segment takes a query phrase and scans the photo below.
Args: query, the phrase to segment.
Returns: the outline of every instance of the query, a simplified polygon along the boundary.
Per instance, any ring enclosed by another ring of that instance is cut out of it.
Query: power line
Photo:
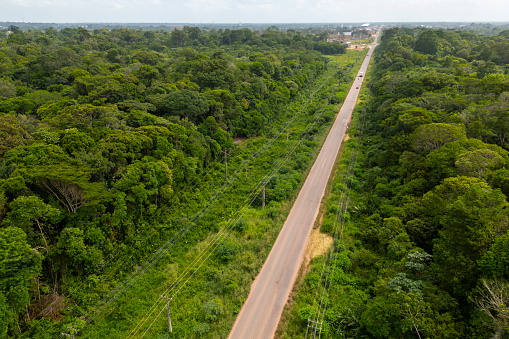
[[[324,110],[322,109],[312,123],[308,125],[307,129],[306,129],[301,137],[291,150],[288,151],[284,159],[280,161],[271,174],[265,176],[265,178],[270,178],[275,174],[288,158],[294,151],[296,146],[298,146],[303,138],[309,134],[309,132],[319,119]],[[169,287],[170,290],[174,289],[177,284],[181,281],[188,271],[190,271],[194,266],[201,258],[210,247],[217,241],[213,240],[207,246],[194,260],[175,282],[173,283],[173,287]],[[142,319],[131,333],[130,335],[134,335],[148,318],[152,313],[158,302],[156,302],[143,319]],[[259,190],[259,185],[270,180],[262,179],[255,188],[254,191]],[[186,281],[179,289],[180,290],[185,284],[196,272],[196,271],[188,277]],[[252,194],[249,204],[250,205],[257,194]],[[199,268],[204,263],[206,259],[200,264]],[[222,236],[219,232],[216,237]],[[233,225],[238,221],[240,217],[233,223]],[[211,255],[211,251],[207,256],[207,258]],[[227,234],[220,240],[222,241]],[[231,227],[228,231],[228,234],[231,230]],[[164,292],[168,294],[168,290]]]
[[[117,269],[121,267],[123,263],[127,262],[128,260],[134,256],[134,254],[129,255],[131,256],[123,257],[121,261],[117,263],[114,267],[103,279],[103,282],[114,273]],[[113,255],[106,263],[101,266],[103,267],[108,263],[112,262],[120,254],[119,252],[120,246],[119,246],[104,256],[107,257]],[[215,163],[218,157],[218,153],[216,156],[207,167],[203,168],[208,170],[206,172],[201,178],[207,177],[211,173],[213,168],[209,165]],[[185,185],[183,189],[191,189],[195,188],[198,182],[194,180],[196,180],[199,176],[195,176],[190,183]],[[28,332],[30,326],[26,325],[23,328],[23,332],[20,337],[24,337]],[[79,286],[78,284],[77,290],[81,289],[88,281],[84,280]],[[172,204],[161,207],[166,210],[167,210],[175,205],[172,201]],[[128,238],[128,242],[124,242],[124,245],[129,244],[129,241],[134,240],[136,234]],[[150,219],[146,221],[148,223],[154,220],[157,216],[154,214]],[[47,333],[51,329],[47,329],[43,334]],[[86,315],[80,318],[86,317],[90,314],[88,312]]]
[[[213,252],[222,242],[234,228],[237,223],[244,214],[247,209],[246,204],[239,209],[241,215],[235,218],[233,222],[230,221],[231,226],[227,229],[225,234],[222,235],[218,233],[217,237],[221,236],[222,238],[220,240],[211,242],[207,247],[192,263],[197,263],[200,258],[208,252],[207,256],[202,260],[198,267],[194,269],[194,271],[178,289],[177,291],[173,293],[173,297],[177,296],[176,295],[196,273],[199,268],[203,265]],[[273,176],[280,169],[282,165],[289,157],[300,143],[301,142],[297,142],[293,148],[291,152],[290,151],[282,162],[273,170],[271,174],[266,176],[265,178]],[[159,301],[156,302],[147,316],[144,317],[142,323],[137,325],[138,329],[128,337],[134,336],[134,335],[153,312],[156,308]],[[159,313],[155,318],[147,329],[142,336],[143,338],[162,312]],[[183,280],[179,278],[176,283],[165,292],[173,290],[178,286],[178,282]],[[251,205],[255,198],[256,193],[251,195],[250,201],[247,205]],[[259,188],[260,181],[257,186],[258,186],[255,192],[259,192],[260,188]],[[210,252],[208,249],[215,244],[215,246]],[[195,267],[189,267],[189,270]]]
[[[270,140],[272,141],[267,144],[271,144],[273,141],[274,143],[274,141],[279,135],[280,133],[281,135],[281,131],[272,139],[274,140]],[[320,85],[323,86],[323,85],[324,84]],[[321,114],[323,111],[320,113]],[[329,77],[330,79],[330,76]],[[316,120],[315,121],[316,123]],[[256,156],[256,153],[255,154]],[[253,158],[253,155],[252,156]],[[210,254],[209,255],[210,257]],[[200,265],[201,267],[201,264]],[[188,279],[189,281],[189,278]]]
[[[213,240],[203,249],[186,269],[168,289],[164,292],[165,294],[169,293],[175,289],[190,271],[194,268],[195,270],[172,296],[174,297],[197,271],[231,231],[244,213],[245,213],[246,207],[252,204],[260,190],[260,184],[264,181],[273,176],[280,169],[282,165],[289,157],[300,143],[298,140],[283,159],[280,160],[278,165],[273,168],[271,173],[267,175],[255,185],[255,187],[246,202],[238,209],[237,214],[241,212],[241,216],[229,220],[230,227],[226,228],[226,234],[222,234],[221,232],[225,232],[223,229],[215,235]],[[131,332],[130,337],[135,335],[138,330],[150,316],[157,306],[158,300],[147,314],[138,324],[133,332]],[[194,267],[201,261],[197,269]],[[205,260],[201,260],[205,255],[206,256]],[[215,248],[211,247],[215,245]],[[162,313],[160,312],[158,316]]]
[[[92,314],[89,313],[85,316],[86,326],[98,316],[109,305],[121,295],[143,274],[157,263],[163,255],[167,253],[194,225],[211,207],[225,192],[231,186],[238,175],[240,169],[237,169],[230,179],[216,192],[205,206],[182,228],[153,255],[152,258],[145,261],[144,265],[134,272],[111,292],[98,303],[94,308],[98,310]],[[251,161],[257,157],[275,141],[286,127],[287,128],[300,114],[309,100],[301,108],[298,113],[288,120],[284,127],[267,143],[261,148],[250,156],[247,162]],[[330,74],[324,81],[313,93],[313,95],[324,85],[333,74]]]
[[[190,271],[194,266],[194,264],[198,262],[208,249],[216,243],[216,245],[213,250],[209,252],[207,256],[181,286],[173,295],[173,298],[185,285],[210,256],[215,248],[217,248],[231,231],[245,211],[246,206],[238,208],[240,212],[244,207],[244,210],[239,217],[237,217],[235,221],[231,222],[232,218],[230,221],[232,225],[221,239],[217,241],[212,241],[198,256],[188,268],[186,271]],[[280,161],[278,165],[273,170],[271,174],[264,176],[270,178],[278,172],[281,167],[295,150],[296,147],[300,144],[300,140],[309,134],[312,127],[316,124],[324,110],[323,110],[318,114],[318,118],[316,119],[310,124],[305,132],[291,150],[287,152],[284,160]],[[155,310],[159,301],[159,299],[151,308],[145,317],[142,319],[131,333],[130,337],[135,335]],[[154,319],[142,336],[143,337],[153,325],[164,309],[164,307]],[[177,280],[177,281],[172,284],[173,286],[168,288],[165,293],[174,289],[184,275],[183,273]],[[257,186],[261,184],[264,186],[270,180],[262,179]],[[248,206],[252,203],[256,194],[253,194]],[[260,189],[258,186],[255,191]],[[220,233],[215,236],[219,237]]]
[[[312,321],[308,319],[308,325],[307,327],[312,329],[313,331],[313,339],[317,338],[316,337],[316,334],[317,330],[321,332],[322,328],[322,322]]]
[[[72,327],[68,327],[67,330],[71,334],[65,333],[61,333],[61,335],[66,336],[66,337],[74,339],[75,337],[76,332],[75,331]]]
[[[316,332],[318,329],[318,335],[320,336],[327,306],[329,293],[331,285],[331,280],[334,275],[334,271],[337,265],[336,264],[337,255],[333,255],[336,251],[336,244],[341,240],[342,236],[344,221],[344,214],[346,213],[351,186],[351,180],[347,184],[346,194],[344,191],[339,200],[338,207],[335,218],[333,234],[334,243],[333,248],[329,253],[324,263],[321,273],[316,296],[313,302],[313,306],[315,306],[320,287],[322,287],[322,291],[319,305],[317,307],[316,315],[308,319],[308,326],[306,332],[306,339],[311,327],[313,330],[313,338],[316,338]],[[353,175],[354,171],[357,154],[360,143],[360,135],[357,140],[356,150],[353,156],[349,161],[347,172]],[[364,124],[365,108],[364,108],[361,120],[361,131]],[[331,270],[332,260],[334,256],[334,264]],[[340,233],[338,239],[338,228],[340,228]],[[327,272],[323,284],[325,270]],[[316,325],[320,324],[319,327]]]
[[[332,279],[336,267],[337,255],[335,255],[337,243],[341,242],[344,223],[344,215],[347,210],[351,187],[352,182],[349,180],[346,185],[347,189],[340,197],[334,223],[335,225],[333,233],[334,243],[333,247],[324,263],[317,290],[317,296],[321,286],[322,290],[321,296],[316,315],[308,319],[308,327],[306,333],[306,339],[308,335],[309,328],[313,328],[313,339],[316,338],[316,332],[318,329],[318,336],[321,337],[322,326],[328,304]],[[353,176],[357,157],[359,151],[362,132],[364,124],[366,108],[364,108],[362,113],[359,131],[360,131],[357,137],[357,143],[347,168],[347,173]],[[323,274],[326,270],[328,272],[323,280]],[[316,296],[312,305],[314,306],[316,302]],[[320,327],[316,326],[320,323]],[[338,235],[338,228],[339,230],[339,238]]]

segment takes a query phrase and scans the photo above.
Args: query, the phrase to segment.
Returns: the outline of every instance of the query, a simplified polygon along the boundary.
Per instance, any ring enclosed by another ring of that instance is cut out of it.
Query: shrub
[[[216,321],[223,312],[222,302],[220,299],[216,298],[212,300],[211,300],[204,304],[203,309],[203,310],[205,314],[205,319],[210,322],[212,321]]]
[[[193,332],[199,336],[203,336],[207,334],[210,330],[210,326],[208,324],[204,323],[201,323],[199,324],[193,328]]]
[[[219,259],[224,262],[228,262],[233,259],[238,252],[239,250],[239,244],[234,243],[230,241],[225,241],[218,246],[216,250],[216,253]]]

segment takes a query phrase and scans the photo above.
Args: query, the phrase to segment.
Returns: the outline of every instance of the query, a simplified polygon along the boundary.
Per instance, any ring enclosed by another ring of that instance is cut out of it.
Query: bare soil
[[[239,144],[245,141],[246,139],[247,141],[247,138],[237,137],[236,136],[233,140],[234,145],[235,144]]]

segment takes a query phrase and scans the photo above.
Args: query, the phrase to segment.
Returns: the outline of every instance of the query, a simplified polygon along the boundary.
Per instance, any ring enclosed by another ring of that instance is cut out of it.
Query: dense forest
[[[67,28],[24,31],[13,25],[0,33],[0,337],[54,338],[63,332],[89,338],[125,338],[136,333],[153,297],[158,298],[168,280],[176,280],[180,300],[174,300],[174,337],[225,337],[248,291],[250,285],[280,227],[291,198],[298,187],[346,91],[364,51],[347,51],[341,44],[323,42],[323,35],[289,30],[281,33],[275,26],[259,32],[247,29],[201,30],[195,26],[172,31]],[[165,319],[159,319],[149,337],[170,337]],[[235,217],[235,225],[220,240],[212,242]],[[193,267],[195,253],[209,261]],[[261,201],[259,182],[263,179],[266,201]]]
[[[364,90],[367,97],[356,110],[350,134],[320,229],[334,237],[335,245],[329,255],[315,258],[312,269],[304,278],[291,309],[286,311],[285,325],[278,330],[281,338],[309,337],[346,338],[506,338],[509,334],[508,304],[509,300],[509,206],[507,198],[509,189],[509,30],[491,37],[460,31],[393,28],[384,31],[369,74],[369,86]]]

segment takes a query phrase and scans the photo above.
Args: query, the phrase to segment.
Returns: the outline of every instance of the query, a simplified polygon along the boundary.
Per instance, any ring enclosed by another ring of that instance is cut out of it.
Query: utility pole
[[[308,320],[308,328],[312,328],[313,330],[313,339],[317,338],[316,337],[317,330],[319,330],[321,334],[322,325],[323,324],[316,321],[313,321],[309,319]],[[311,323],[312,325],[309,324]],[[319,329],[318,327],[319,325]]]
[[[263,182],[262,191],[262,209],[266,208],[265,207],[265,187],[268,182],[266,181]]]
[[[172,330],[171,315],[169,303],[172,299],[173,298],[168,298],[167,296],[161,295],[161,297],[166,299],[167,303],[168,315],[169,328],[169,332],[172,333]]]
[[[245,170],[246,180],[248,177],[248,172],[247,174],[248,170],[248,161],[246,161],[245,164]]]
[[[67,330],[72,334],[65,333],[61,333],[61,334],[70,338],[73,339],[75,338],[75,332],[73,328],[72,327],[68,327]]]
[[[227,161],[227,157],[231,155],[231,148],[227,148],[220,151],[223,152],[225,156],[225,181],[228,181],[228,176]]]

